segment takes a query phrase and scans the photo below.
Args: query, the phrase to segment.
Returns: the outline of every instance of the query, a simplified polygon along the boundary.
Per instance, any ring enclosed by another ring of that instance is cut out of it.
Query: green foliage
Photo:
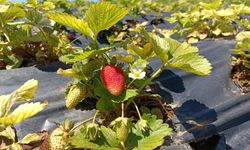
[[[178,68],[198,75],[208,75],[211,71],[211,65],[208,61],[208,60],[198,54],[198,48],[190,45],[186,43],[179,43],[178,41],[171,39],[164,38],[164,39],[154,34],[144,32],[145,36],[150,42],[152,45],[153,49],[155,52],[160,58],[162,62],[165,66]]]
[[[8,69],[17,68],[23,65],[23,62],[33,63],[34,60],[40,63],[45,63],[48,61],[55,61],[62,53],[66,53],[62,49],[62,47],[66,47],[69,43],[69,42],[64,32],[57,32],[59,29],[54,26],[52,21],[46,17],[47,12],[52,10],[55,6],[50,2],[46,2],[42,3],[37,1],[28,1],[27,3],[13,4],[8,4],[1,5],[0,18],[0,23],[1,27],[0,32],[0,69]]]
[[[61,24],[69,27],[83,34],[84,35],[86,35],[90,37],[93,37],[93,34],[88,24],[85,20],[78,19],[75,17],[71,15],[64,13],[48,13],[48,17],[53,20]]]
[[[100,136],[96,139],[92,141],[88,140],[86,136],[86,127],[84,127],[75,135],[71,138],[71,144],[75,147],[80,148],[101,149],[120,149],[123,147],[129,150],[146,149],[153,149],[159,146],[163,143],[163,138],[166,136],[171,136],[172,134],[172,129],[168,127],[168,125],[163,123],[162,120],[157,119],[156,116],[155,116],[148,114],[144,114],[142,117],[147,124],[149,129],[147,133],[142,132],[139,130],[135,128],[135,124],[129,123],[128,124],[131,129],[133,130],[129,130],[129,135],[124,144],[120,143],[117,137],[116,128],[111,128],[103,126],[99,127],[100,132]]]
[[[38,84],[38,81],[37,81],[33,79],[26,82],[21,86],[17,89],[11,93],[7,95],[1,95],[0,98],[0,128],[1,128],[0,132],[0,136],[8,139],[12,141],[10,145],[0,145],[0,149],[4,148],[13,147],[19,148],[22,146],[19,144],[28,144],[32,142],[37,141],[41,139],[41,135],[34,133],[26,135],[25,137],[18,142],[17,140],[16,142],[16,134],[14,129],[12,126],[17,123],[19,123],[35,115],[44,109],[48,104],[47,102],[42,103],[38,102],[32,103],[25,103],[20,105],[12,111],[11,110],[11,109],[16,102],[25,100],[29,102],[31,98],[33,98],[36,92]]]
[[[223,37],[235,35],[238,29],[237,26],[242,28],[249,29],[249,21],[239,16],[245,14],[249,14],[250,7],[243,5],[245,4],[226,5],[226,3],[221,0],[215,0],[209,3],[200,2],[196,8],[190,9],[184,12],[176,12],[166,19],[172,23],[177,23],[175,29],[180,36],[184,36],[190,44],[206,38],[219,37]],[[232,25],[236,23],[238,25]]]
[[[93,5],[92,4],[90,8],[86,13],[86,18],[89,25],[95,36],[101,31],[109,28],[114,25],[125,16],[128,12],[129,11],[125,8],[120,8],[115,5],[112,4],[107,2],[102,2],[98,3]]]
[[[248,59],[250,58],[249,49],[250,51],[250,32],[248,31],[243,31],[239,33],[236,37],[237,42],[236,46],[233,50],[234,53],[240,55],[237,57],[241,59],[239,60],[243,62],[242,63],[245,67],[250,68],[250,63]]]

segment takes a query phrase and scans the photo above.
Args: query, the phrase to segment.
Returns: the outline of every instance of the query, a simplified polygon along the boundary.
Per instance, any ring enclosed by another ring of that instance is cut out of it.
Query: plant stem
[[[99,110],[96,110],[95,115],[94,115],[92,123],[95,123],[95,120],[98,114],[99,114]]]
[[[128,85],[127,87],[129,88],[130,86],[136,79],[133,79]]]
[[[49,40],[46,34],[42,28],[40,27],[37,28],[42,32],[42,33],[47,42],[49,41]]]
[[[93,120],[94,117],[90,117],[92,118],[89,118],[81,122],[72,128],[69,132],[73,132],[75,129],[88,122],[92,120]]]
[[[122,113],[122,119],[124,116],[124,102],[121,103]]]
[[[141,121],[142,118],[140,112],[137,105],[133,100],[132,102],[134,105]]]
[[[163,68],[164,67],[160,67],[157,71],[155,71],[153,75],[145,81],[142,85],[138,90],[139,94],[143,88],[148,84],[156,77],[162,72]]]

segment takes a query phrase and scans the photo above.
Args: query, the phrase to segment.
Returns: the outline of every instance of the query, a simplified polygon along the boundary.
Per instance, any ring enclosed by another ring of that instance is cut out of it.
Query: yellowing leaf
[[[57,74],[59,74],[65,76],[75,77],[81,79],[85,79],[79,75],[72,69],[67,69],[65,70],[60,68],[57,70]]]
[[[22,140],[17,143],[25,144],[28,144],[32,142],[41,140],[42,138],[42,136],[37,133],[33,133],[26,135]]]
[[[16,97],[17,95],[16,100],[19,101],[24,100],[28,100],[28,101],[32,99],[33,98],[34,98],[36,92],[38,87],[38,81],[36,80],[32,79],[30,80],[29,80],[26,82],[20,87],[15,91]]]
[[[0,136],[6,137],[7,138],[13,141],[14,142],[16,137],[14,129],[10,126],[6,127],[6,129],[0,132]]]
[[[114,25],[125,16],[128,12],[129,11],[125,8],[121,8],[115,5],[108,2],[100,2],[92,5],[91,6],[86,13],[87,23],[88,21],[89,26],[93,32],[95,36],[96,37],[99,32],[103,30],[107,29]]]
[[[239,33],[238,33],[236,37],[237,42],[238,41],[241,41],[247,38],[250,38],[250,31],[243,31]]]
[[[226,9],[224,10],[220,10],[216,12],[217,15],[223,17],[227,17],[235,15],[233,10],[231,9]]]
[[[61,24],[69,27],[77,31],[82,33],[82,34],[90,37],[93,38],[93,34],[86,21],[79,19],[78,19],[75,17],[71,15],[64,13],[48,13],[48,17],[53,20]]]
[[[6,115],[6,113],[7,115],[9,111],[12,103],[11,99],[11,95],[1,95],[0,98],[0,117],[2,117]]]
[[[12,125],[16,123],[18,123],[24,120],[33,116],[43,110],[48,104],[47,102],[42,103],[38,102],[34,103],[27,103],[20,105],[11,113],[7,116],[3,117],[0,118],[0,124],[2,124],[6,126]]]

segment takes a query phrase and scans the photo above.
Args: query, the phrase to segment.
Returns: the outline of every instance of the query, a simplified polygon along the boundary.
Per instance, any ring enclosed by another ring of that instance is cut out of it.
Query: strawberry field
[[[250,0],[153,0],[106,0],[98,1],[76,0],[28,0],[23,2],[0,0],[0,150],[72,150],[82,149],[101,150],[228,150],[234,149],[241,150],[250,150],[250,59]]]

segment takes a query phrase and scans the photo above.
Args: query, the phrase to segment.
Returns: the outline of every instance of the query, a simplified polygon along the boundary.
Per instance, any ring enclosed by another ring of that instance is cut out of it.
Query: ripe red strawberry
[[[100,77],[105,88],[113,95],[118,96],[124,91],[125,87],[125,74],[123,70],[119,67],[117,67],[111,64],[107,65],[106,65],[101,71]]]
[[[73,33],[69,33],[71,34],[68,34],[68,38],[71,42],[72,41],[75,39],[75,35]]]

